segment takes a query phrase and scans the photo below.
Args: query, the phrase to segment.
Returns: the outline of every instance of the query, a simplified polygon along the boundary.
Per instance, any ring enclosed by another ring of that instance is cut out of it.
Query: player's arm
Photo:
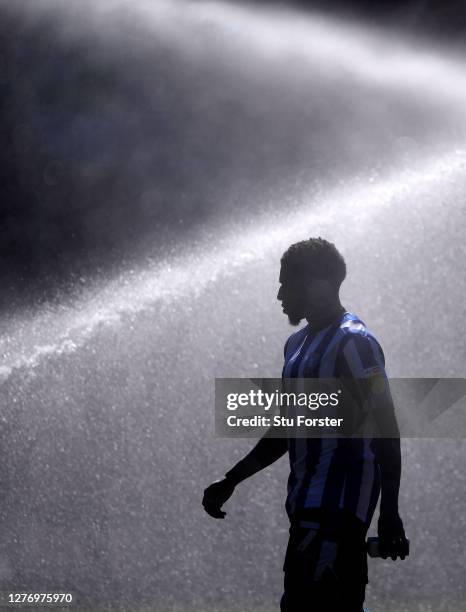
[[[381,555],[385,558],[389,556],[394,560],[399,556],[403,560],[409,551],[402,521],[399,515],[398,503],[401,475],[401,455],[399,431],[389,390],[386,390],[383,401],[379,399],[380,404],[376,406],[375,416],[381,437],[374,439],[372,444],[380,470],[381,480],[381,490],[380,515],[378,523],[379,545]]]
[[[214,518],[224,518],[226,513],[220,508],[229,498],[238,484],[273,463],[285,454],[287,450],[287,442],[286,438],[281,438],[271,437],[271,429],[270,427],[251,451],[228,471],[223,479],[215,482],[205,489],[202,503],[207,513]]]
[[[239,483],[272,464],[284,455],[287,451],[287,439],[272,436],[272,428],[270,427],[250,452],[226,473],[224,478],[213,483],[205,489],[202,503],[204,508],[209,515],[215,518],[225,518],[226,512],[221,509],[223,504],[229,499],[235,488]],[[284,357],[286,358],[288,344],[290,339],[288,339],[284,348]]]
[[[402,521],[399,515],[398,505],[401,474],[401,460],[400,435],[386,372],[383,353],[377,342],[371,338],[356,335],[346,343],[338,360],[339,376],[345,378],[353,395],[359,404],[372,414],[378,430],[379,437],[373,439],[372,445],[380,471],[381,485],[380,517],[378,523],[379,545],[383,558],[390,556],[394,561],[399,555],[403,560],[408,553],[408,543],[406,539]]]

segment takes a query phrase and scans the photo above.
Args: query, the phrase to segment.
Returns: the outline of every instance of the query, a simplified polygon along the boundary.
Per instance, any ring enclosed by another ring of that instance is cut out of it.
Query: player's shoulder
[[[366,325],[359,316],[351,312],[346,311],[341,320],[339,328],[339,332],[342,337],[351,337],[355,338],[372,336],[368,329]]]
[[[343,348],[347,343],[351,341],[356,345],[359,350],[371,349],[375,348],[383,354],[382,348],[377,338],[368,328],[364,321],[355,314],[350,312],[346,312],[342,319],[337,333],[340,335],[340,347]]]

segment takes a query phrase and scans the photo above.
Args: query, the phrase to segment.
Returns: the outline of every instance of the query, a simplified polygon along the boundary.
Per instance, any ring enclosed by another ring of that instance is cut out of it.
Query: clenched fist
[[[224,503],[228,500],[236,487],[227,479],[225,478],[215,482],[205,489],[202,504],[206,512],[211,516],[215,518],[223,519],[226,514],[221,508]]]
[[[395,512],[387,514],[381,514],[378,523],[379,547],[381,557],[385,559],[389,557],[395,561],[399,556],[403,561],[409,554],[409,543],[406,537],[402,521],[397,512]]]

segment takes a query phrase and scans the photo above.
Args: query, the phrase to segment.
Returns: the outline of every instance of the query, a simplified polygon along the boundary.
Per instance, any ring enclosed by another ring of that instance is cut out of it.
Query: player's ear
[[[306,297],[313,298],[315,299],[316,296],[327,295],[331,294],[329,282],[325,279],[314,278],[310,278],[304,279],[302,284]]]

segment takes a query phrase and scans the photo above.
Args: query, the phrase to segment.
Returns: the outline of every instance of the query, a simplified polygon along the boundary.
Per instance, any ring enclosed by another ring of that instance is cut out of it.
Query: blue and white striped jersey
[[[305,513],[306,509],[322,508],[327,512],[336,512],[343,507],[369,526],[375,509],[380,491],[379,469],[372,447],[373,438],[295,438],[289,437],[288,446],[291,472],[288,483],[286,510],[290,517]],[[313,334],[309,325],[290,336],[285,345],[285,361],[282,374],[283,378],[331,378],[364,379],[376,373],[385,375],[385,359],[379,343],[357,316],[346,311],[337,322]]]

